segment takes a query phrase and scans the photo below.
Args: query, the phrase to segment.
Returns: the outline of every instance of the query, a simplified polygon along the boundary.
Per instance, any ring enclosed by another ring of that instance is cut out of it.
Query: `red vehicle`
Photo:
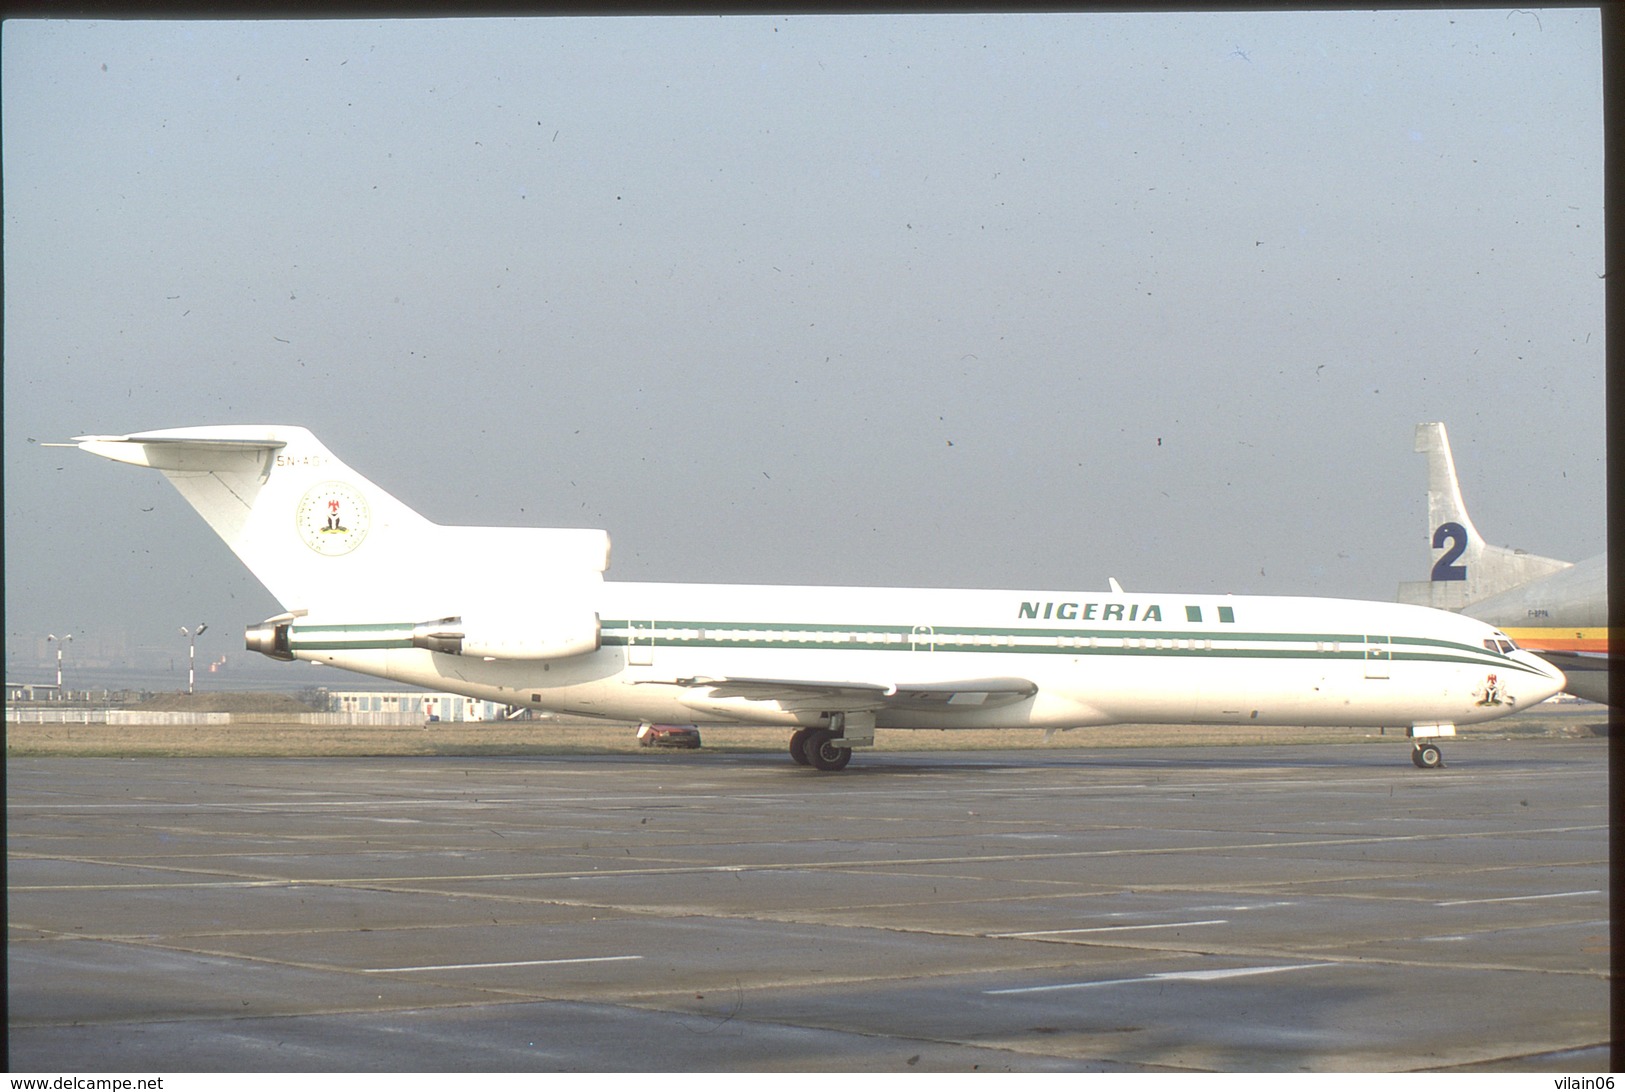
[[[701,745],[701,738],[698,729],[694,725],[646,724],[640,726],[637,737],[641,746],[698,749]]]

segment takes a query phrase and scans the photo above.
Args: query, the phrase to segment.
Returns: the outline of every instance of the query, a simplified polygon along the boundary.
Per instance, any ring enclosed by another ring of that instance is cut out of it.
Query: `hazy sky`
[[[611,579],[1097,589],[1116,576],[1127,588],[1394,597],[1397,582],[1426,576],[1424,460],[1410,450],[1415,422],[1447,421],[1475,521],[1491,540],[1571,559],[1604,549],[1604,294],[1600,29],[1596,10],[615,18],[279,22],[8,22],[3,26],[4,420],[7,673],[33,674],[44,634],[71,630],[87,662],[105,645],[185,654],[177,626],[209,621],[209,652],[241,660],[241,628],[280,609],[159,475],[35,442],[214,422],[304,424],[357,469],[440,523],[605,527],[614,538]]]

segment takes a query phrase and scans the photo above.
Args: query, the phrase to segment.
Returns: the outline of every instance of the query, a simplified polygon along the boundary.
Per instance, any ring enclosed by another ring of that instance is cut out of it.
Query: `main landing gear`
[[[829,718],[829,727],[803,728],[792,734],[789,746],[790,755],[796,764],[830,772],[843,770],[851,760],[853,746],[873,746],[875,721],[873,712],[833,713]]]
[[[1436,769],[1442,766],[1442,752],[1436,744],[1419,741],[1413,749],[1411,757],[1413,764],[1422,769]]]
[[[796,732],[792,738],[792,757],[799,765],[809,765],[821,771],[840,771],[850,762],[852,752],[850,744],[829,729],[806,729]],[[800,746],[797,748],[798,736]]]

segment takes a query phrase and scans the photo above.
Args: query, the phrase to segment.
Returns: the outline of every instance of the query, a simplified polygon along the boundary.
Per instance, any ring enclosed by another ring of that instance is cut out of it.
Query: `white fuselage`
[[[300,618],[287,635],[292,656],[444,691],[550,711],[626,720],[812,725],[842,706],[834,698],[797,700],[718,696],[709,680],[808,680],[890,687],[980,679],[1025,679],[1037,690],[1019,701],[926,709],[879,706],[876,725],[893,728],[1067,728],[1118,723],[1248,723],[1262,725],[1406,726],[1474,723],[1544,700],[1562,688],[1562,675],[1530,654],[1509,650],[1491,625],[1425,608],[1350,600],[1205,595],[618,583],[605,581],[581,590],[601,620],[602,640],[596,651],[543,661],[446,654],[411,646],[408,637],[421,618]]]
[[[1348,600],[1110,593],[608,583],[609,536],[602,530],[444,526],[432,523],[341,461],[302,426],[233,425],[78,438],[78,446],[100,456],[161,471],[283,605],[286,613],[247,629],[247,647],[281,659],[302,659],[516,706],[625,721],[737,722],[794,726],[792,757],[823,769],[838,769],[878,728],[1064,728],[1124,722],[1404,726],[1417,738],[1451,734],[1454,725],[1493,719],[1547,698],[1563,687],[1563,675],[1482,621],[1424,607]],[[1437,766],[1438,750],[1419,747],[1412,761]]]

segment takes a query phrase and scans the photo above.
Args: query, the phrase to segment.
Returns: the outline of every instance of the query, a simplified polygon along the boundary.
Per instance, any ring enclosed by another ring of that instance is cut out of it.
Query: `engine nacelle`
[[[473,656],[495,660],[555,660],[598,651],[601,644],[601,626],[598,614],[589,610],[543,614],[524,621],[450,617],[420,624],[413,628],[411,644],[415,647],[450,655]]]
[[[290,649],[289,622],[273,619],[245,627],[245,645],[247,650],[257,652],[277,660],[290,661],[295,659]]]

